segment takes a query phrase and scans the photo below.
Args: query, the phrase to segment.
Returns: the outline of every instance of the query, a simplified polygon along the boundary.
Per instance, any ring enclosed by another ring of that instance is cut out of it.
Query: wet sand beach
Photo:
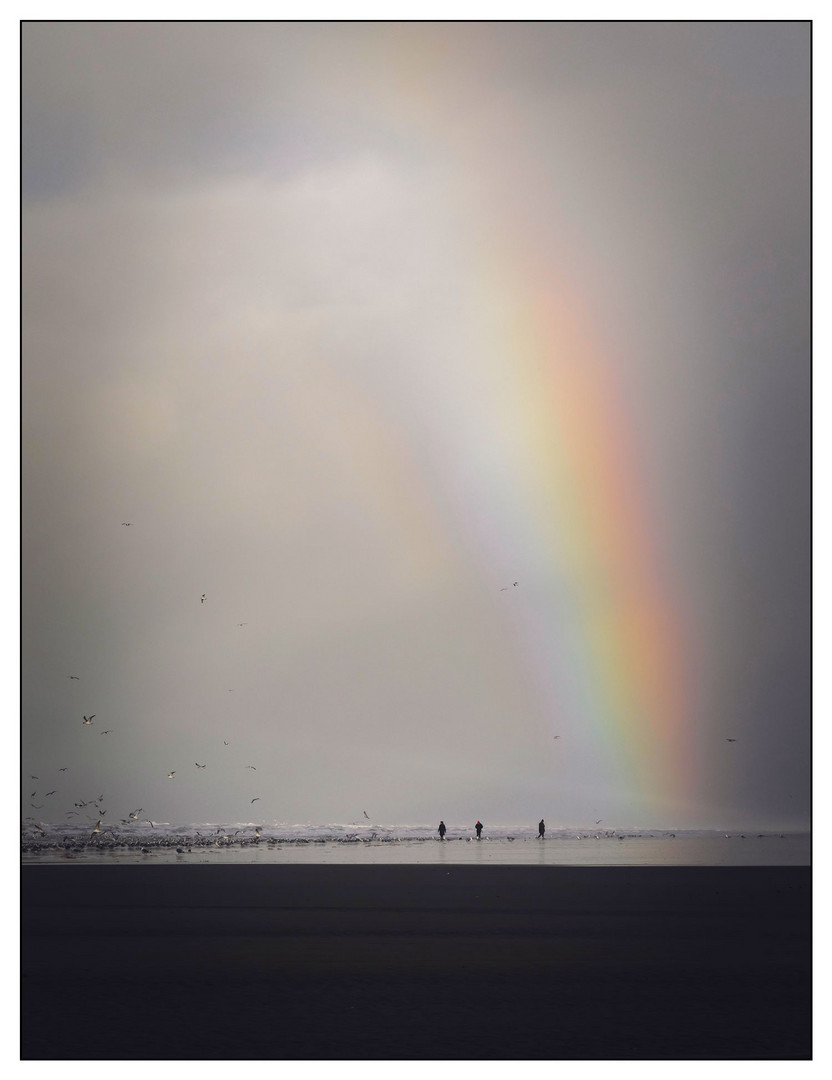
[[[73,866],[27,866],[22,869],[22,1059],[648,1059],[652,1058],[795,1059],[811,1056],[811,870],[807,867],[552,867],[443,865]]]

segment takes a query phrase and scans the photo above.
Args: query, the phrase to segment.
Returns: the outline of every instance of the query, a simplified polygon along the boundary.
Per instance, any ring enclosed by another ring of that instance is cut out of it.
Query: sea
[[[382,825],[362,823],[320,825],[304,824],[207,823],[190,824],[138,821],[127,826],[86,826],[42,823],[24,825],[21,841],[23,865],[76,863],[119,865],[144,864],[434,864],[576,866],[691,865],[714,866],[803,866],[811,863],[811,836],[807,832],[622,828],[547,828],[544,840],[539,838],[535,827],[485,826],[479,841],[470,825],[448,825],[444,841],[439,838],[435,825]]]

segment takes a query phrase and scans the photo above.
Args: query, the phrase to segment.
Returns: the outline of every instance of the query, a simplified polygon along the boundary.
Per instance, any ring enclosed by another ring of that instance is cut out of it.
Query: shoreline
[[[426,864],[592,866],[721,866],[730,865],[809,866],[811,861],[811,837],[806,834],[760,834],[753,836],[722,834],[718,836],[607,834],[568,837],[484,836],[481,842],[471,837],[458,837],[442,842],[434,837],[331,836],[293,837],[217,830],[207,834],[145,832],[116,838],[71,834],[53,838],[38,837],[23,844],[22,865],[121,864],[167,863],[171,865],[248,863],[260,865],[275,863],[334,864]]]

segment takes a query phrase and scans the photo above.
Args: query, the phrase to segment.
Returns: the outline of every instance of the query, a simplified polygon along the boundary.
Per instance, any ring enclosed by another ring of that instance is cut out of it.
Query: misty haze
[[[809,33],[808,24],[28,23],[23,36],[23,816],[37,822],[148,820],[175,823],[448,825],[559,826],[803,829],[809,818]]]

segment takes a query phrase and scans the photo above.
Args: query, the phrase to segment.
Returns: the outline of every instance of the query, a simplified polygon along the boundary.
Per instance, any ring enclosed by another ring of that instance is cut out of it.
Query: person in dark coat
[[[446,831],[446,827],[442,819],[439,824],[438,831],[440,836],[440,840],[444,840],[445,835]]]
[[[477,840],[481,840],[481,833],[483,828],[482,823],[478,820],[475,827],[477,836]]]
[[[545,823],[542,818],[538,825],[539,833],[539,838],[545,838]]]

